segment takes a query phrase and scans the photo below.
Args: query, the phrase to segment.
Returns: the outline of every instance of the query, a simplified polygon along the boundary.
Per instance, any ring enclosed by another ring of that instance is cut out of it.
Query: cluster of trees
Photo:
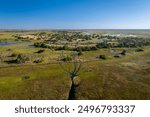
[[[39,47],[44,48],[48,48],[50,47],[43,42],[36,42],[32,45],[34,45],[34,47]]]
[[[37,34],[38,38],[36,39],[41,40],[42,39],[43,40],[47,40],[48,38],[48,34],[45,32],[39,32],[41,33]]]
[[[119,37],[115,36],[105,35],[107,36],[102,35],[98,38],[101,39],[101,38],[114,39],[119,39]]]
[[[15,63],[16,64],[20,64],[25,63],[29,61],[30,61],[30,63],[32,59],[29,55],[25,54],[17,54],[13,55],[13,53],[11,57],[15,57],[15,58],[4,62],[7,62],[9,64]],[[43,61],[43,57],[37,57],[39,58],[35,58],[32,62],[35,63],[42,63]],[[39,49],[39,51],[40,51],[40,50]]]
[[[133,37],[126,37],[124,38],[116,39],[116,40],[114,43],[112,40],[112,42],[108,40],[104,40],[103,42],[97,44],[96,47],[99,48],[112,48],[117,47],[122,48],[126,47],[129,48],[141,47],[146,46],[150,46],[150,39],[135,38]],[[112,43],[109,43],[110,42]]]
[[[96,38],[100,39],[101,37],[101,35],[96,34],[92,34],[92,38]]]
[[[85,46],[73,47],[63,46],[61,47],[53,47],[54,50],[62,50],[75,51],[79,51],[77,52],[82,51],[93,51],[99,49],[95,46]]]
[[[57,50],[62,50],[79,51],[88,51],[97,50],[99,48],[116,48],[114,47],[123,48],[133,48],[137,47],[150,46],[150,39],[146,39],[135,37],[116,37],[116,39],[113,39],[115,38],[110,36],[111,39],[106,39],[102,39],[102,42],[96,44],[96,46],[81,46],[73,47],[65,46],[67,45],[56,47],[58,46],[50,46],[43,42],[38,42],[34,43],[35,48],[36,47],[47,48]],[[91,35],[87,35],[81,36],[81,33],[79,32],[71,32],[72,35],[69,35],[70,33],[68,35],[68,32],[62,31],[63,32],[56,34],[58,33],[53,34],[52,38],[53,37],[57,38],[56,37],[60,39],[62,38],[66,38],[70,39],[71,36],[74,38],[76,37],[77,38],[91,38]],[[99,36],[93,34],[92,36],[94,35],[94,37],[98,37]],[[73,37],[74,35],[75,37]],[[108,38],[108,36],[106,37]]]
[[[119,42],[118,47],[139,47],[146,46],[150,46],[150,39],[134,38],[126,38],[118,40],[118,44]]]
[[[87,40],[91,40],[92,38],[92,36],[90,35],[83,34],[80,32],[71,32],[63,31],[59,31],[59,32],[49,35],[49,40],[53,39],[60,40],[68,40],[66,41],[72,42],[72,40],[81,39]]]
[[[60,46],[56,47],[58,46],[51,46],[44,44],[46,43],[41,42],[37,42],[35,43],[34,44],[35,47],[46,48],[53,49],[59,51],[57,50],[62,50],[75,51],[93,51],[99,49],[95,46],[85,46],[71,47],[66,46],[68,45]]]
[[[97,47],[95,46],[80,46],[82,47],[77,47],[72,50],[74,51],[92,51],[97,50]]]

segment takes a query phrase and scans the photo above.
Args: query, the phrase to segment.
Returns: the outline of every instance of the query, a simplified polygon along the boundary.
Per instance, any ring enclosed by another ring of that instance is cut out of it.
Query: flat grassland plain
[[[108,100],[106,99],[125,100],[129,99],[134,100],[144,99],[146,100],[150,99],[150,30],[40,30],[1,30],[0,33],[0,99],[17,100],[15,99],[28,100],[58,100],[62,99],[67,100],[67,99],[90,100]],[[75,68],[75,65],[79,62],[82,64],[80,69],[73,79],[73,84],[75,81],[76,86],[72,90],[72,81],[68,71]],[[74,62],[74,54],[79,60]]]

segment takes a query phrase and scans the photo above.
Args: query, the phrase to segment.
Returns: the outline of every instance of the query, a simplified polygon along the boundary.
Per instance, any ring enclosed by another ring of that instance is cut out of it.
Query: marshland
[[[0,33],[0,99],[44,99],[65,99],[63,100],[72,99],[86,99],[90,100],[119,99],[150,99],[150,30],[1,30]]]

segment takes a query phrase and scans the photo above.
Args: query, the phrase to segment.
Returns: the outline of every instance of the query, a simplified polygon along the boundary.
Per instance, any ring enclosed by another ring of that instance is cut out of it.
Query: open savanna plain
[[[72,53],[77,54],[81,64],[81,68],[78,74],[78,82],[74,93],[75,99],[82,100],[109,100],[113,99],[120,100],[129,100],[150,99],[150,46],[141,46],[137,45],[138,47],[128,47],[121,47],[113,45],[106,47],[102,46],[109,43],[108,39],[111,39],[111,43],[117,44],[115,40],[117,36],[112,36],[107,34],[107,36],[101,34],[112,33],[120,33],[136,35],[145,39],[144,42],[150,38],[147,31],[144,32],[134,31],[131,32],[121,31],[93,30],[79,31],[84,35],[92,35],[89,37],[82,37],[80,33],[77,37],[78,31],[72,31],[68,33],[61,31],[16,31],[1,31],[0,34],[1,45],[0,48],[0,99],[5,100],[3,99],[13,100],[11,99],[32,100],[58,100],[62,99],[67,100],[70,94],[71,84],[70,75],[62,68],[69,69],[73,69],[74,67],[73,61],[71,57]],[[70,38],[80,39],[75,41],[73,40],[71,41],[67,39],[67,45],[63,39],[68,38],[67,35],[71,36],[70,35],[75,32]],[[105,43],[98,41],[102,39]],[[89,47],[91,48],[83,48],[83,46]],[[78,45],[80,45],[80,49],[78,49]],[[57,43],[57,39],[59,40]],[[40,43],[44,43],[43,45]],[[101,45],[98,43],[102,43]]]

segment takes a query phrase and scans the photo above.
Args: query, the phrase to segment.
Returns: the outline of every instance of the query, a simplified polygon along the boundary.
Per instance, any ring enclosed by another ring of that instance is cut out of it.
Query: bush
[[[7,48],[7,51],[11,51],[13,50],[9,48],[8,50]]]
[[[105,55],[101,55],[100,54],[99,59],[101,59],[105,60],[106,58],[106,56]]]
[[[120,58],[120,55],[114,55],[115,58]]]
[[[32,62],[36,63],[42,63],[44,61],[42,59],[38,59]]]
[[[87,46],[83,47],[78,47],[73,49],[73,51],[92,51],[97,50],[97,47],[95,46],[91,47]]]
[[[69,50],[69,47],[65,45],[63,46],[63,50]]]
[[[98,47],[94,46],[89,49],[91,50],[97,50],[97,48]]]
[[[141,48],[139,48],[135,50],[137,51],[135,52],[140,52],[145,51]]]
[[[22,77],[22,80],[26,80],[30,78],[30,76],[26,75]]]
[[[8,57],[16,57],[17,55],[17,53],[13,53]]]
[[[35,48],[36,47],[47,48],[50,47],[45,44],[46,43],[41,42],[38,42],[34,43]]]
[[[123,55],[126,55],[126,50],[124,50],[119,54]]]
[[[99,43],[95,46],[98,48],[109,48],[109,45],[107,43],[101,42],[103,43]]]
[[[65,62],[70,61],[72,61],[72,57],[68,56],[64,56],[60,58],[60,60]]]
[[[35,53],[42,53],[46,50],[39,50]]]
[[[30,59],[26,56],[22,54],[18,54],[16,60],[17,63],[24,63]]]
[[[68,46],[64,45],[66,46],[60,47],[55,48],[55,50],[71,50]]]
[[[79,56],[83,55],[82,51],[79,51],[78,53],[78,57]]]

